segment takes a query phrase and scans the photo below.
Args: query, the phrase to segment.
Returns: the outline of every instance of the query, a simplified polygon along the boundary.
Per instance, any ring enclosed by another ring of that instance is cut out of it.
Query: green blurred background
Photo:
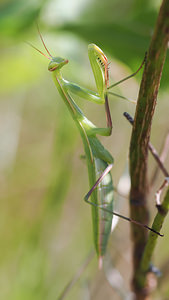
[[[83,202],[83,198],[89,187],[85,161],[79,158],[84,153],[81,140],[78,132],[51,79],[51,74],[47,71],[48,61],[24,42],[27,41],[44,51],[37,32],[36,23],[37,21],[47,46],[53,55],[69,58],[69,63],[63,71],[65,77],[95,91],[95,85],[87,54],[87,45],[92,42],[100,46],[109,58],[110,64],[111,81],[114,82],[130,74],[138,68],[149,45],[161,1],[155,0],[128,0],[124,1],[114,0],[29,0],[1,0],[0,7],[0,97],[0,163],[1,203],[0,210],[0,299],[15,300],[38,300],[43,299],[52,300],[57,299],[62,290],[78,269],[93,246],[91,216],[90,207]],[[134,115],[135,105],[113,97],[110,104],[113,122],[113,133],[111,137],[100,139],[115,158],[115,165],[112,172],[115,186],[126,169],[131,128],[123,116],[123,112],[127,111]],[[98,271],[96,256],[76,284],[71,290],[66,299],[100,300],[105,299],[122,299],[117,292],[113,290],[107,282],[103,271]],[[108,254],[123,275],[126,289],[128,289],[132,270],[131,261],[131,246],[129,225],[121,220],[110,238]],[[168,128],[168,111],[169,107],[168,94],[169,62],[167,58],[162,80],[152,131],[151,140],[159,151]],[[84,111],[88,118],[99,126],[105,126],[105,114],[102,106],[76,99],[78,104]],[[163,231],[165,238],[160,240],[154,261],[160,267],[168,260],[169,240],[166,221]],[[138,90],[142,71],[137,76],[114,90],[131,99],[137,99]],[[121,213],[128,215],[127,201],[116,196],[116,207]],[[162,283],[156,299],[168,299],[169,295],[168,286]],[[155,213],[153,194],[163,179],[159,177],[150,196],[151,218]],[[150,157],[150,178],[155,166],[154,160]]]

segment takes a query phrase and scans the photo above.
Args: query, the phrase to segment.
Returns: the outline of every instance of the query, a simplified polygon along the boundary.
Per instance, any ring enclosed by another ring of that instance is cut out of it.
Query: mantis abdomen
[[[92,213],[93,225],[94,241],[95,247],[99,260],[99,266],[101,269],[102,263],[102,259],[106,253],[106,249],[111,230],[112,220],[112,214],[109,212],[113,211],[113,186],[112,179],[110,171],[113,165],[113,158],[110,153],[106,150],[100,142],[94,135],[89,138],[89,144],[91,148],[93,157],[93,161],[87,159],[88,170],[89,176],[89,182],[91,189],[87,195],[85,196],[85,200],[91,204],[92,204]],[[88,197],[92,197],[90,201],[88,201]],[[111,168],[108,170],[109,166]]]
[[[97,213],[96,218],[98,218],[98,220],[96,220],[97,227],[95,226],[93,227],[94,229],[95,244],[96,250],[98,254],[100,263],[101,263],[102,258],[105,254],[107,245],[111,230],[112,220],[112,214],[109,212],[105,210],[100,209],[93,207],[93,214],[95,214],[95,210],[97,209]],[[97,188],[97,204],[105,209],[110,210],[108,211],[113,211],[113,186],[111,173],[109,171],[109,173],[105,175],[101,182],[99,184]],[[95,162],[96,177],[98,178],[102,175],[104,171],[108,166],[108,164],[104,161],[98,158],[94,158]]]

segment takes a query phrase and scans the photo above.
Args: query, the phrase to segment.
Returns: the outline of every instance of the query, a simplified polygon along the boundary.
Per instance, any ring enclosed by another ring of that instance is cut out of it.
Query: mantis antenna
[[[53,59],[49,57],[41,51],[36,47],[29,42],[26,41],[27,44],[37,51],[45,57],[50,60],[51,60]]]
[[[45,43],[39,28],[38,24],[35,25],[37,25],[37,29],[41,40],[45,49],[51,58],[53,58],[53,57],[50,53]]]

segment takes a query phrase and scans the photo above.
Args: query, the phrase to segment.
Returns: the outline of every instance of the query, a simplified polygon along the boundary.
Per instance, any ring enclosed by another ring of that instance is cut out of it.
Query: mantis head
[[[44,41],[39,29],[38,25],[37,23],[37,27],[39,34],[40,38],[46,51],[48,55],[45,54],[37,48],[30,43],[27,42],[27,44],[28,44],[37,51],[50,60],[50,62],[48,66],[48,70],[51,71],[53,71],[57,69],[59,70],[60,69],[66,64],[68,63],[68,60],[66,59],[64,59],[60,57],[53,57],[49,51]]]
[[[53,57],[51,61],[48,66],[48,70],[51,71],[53,71],[57,69],[61,69],[64,65],[68,63],[68,60],[64,59],[60,57]]]
[[[48,70],[51,71],[53,71],[57,69],[59,70],[60,69],[66,64],[68,63],[68,60],[60,57],[53,57],[49,52],[48,50],[48,52],[49,56],[48,56],[41,51],[30,43],[28,42],[26,43],[29,45],[41,54],[50,60],[50,62],[48,66]]]

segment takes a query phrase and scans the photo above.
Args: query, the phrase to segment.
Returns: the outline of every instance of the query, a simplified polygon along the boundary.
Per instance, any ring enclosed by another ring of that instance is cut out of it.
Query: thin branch
[[[160,158],[157,151],[156,150],[150,142],[149,144],[149,149],[156,160],[160,168],[166,177],[169,177],[169,173],[168,172],[164,166],[163,163]]]
[[[153,234],[155,233],[150,232],[149,236],[144,252],[144,254],[141,261],[141,266],[142,276],[141,280],[143,287],[145,283],[145,276],[149,269],[150,263],[157,241],[157,235]],[[159,230],[161,230],[164,220],[168,212],[169,208],[169,189],[168,189],[165,196],[163,201],[161,205],[160,204],[160,208],[157,213],[153,223],[152,228],[158,231]]]
[[[169,131],[168,131],[165,137],[164,142],[162,146],[162,148],[160,152],[160,161],[164,164],[166,158],[168,154],[169,148]],[[150,186],[152,186],[156,179],[158,175],[159,170],[158,166],[157,166],[154,171],[154,172],[150,181],[150,183],[151,181]]]
[[[163,162],[164,162],[168,154],[169,146],[169,131],[168,131],[164,140],[164,146],[163,144],[162,149],[160,157]]]
[[[158,153],[154,146],[149,142],[148,145],[148,147],[153,156],[156,161],[158,165],[158,171],[159,169],[160,168],[164,175],[164,176],[169,177],[169,174],[165,167],[164,168],[163,162],[161,158],[162,157],[159,157]],[[123,113],[125,114],[123,114],[130,123],[132,126],[134,122],[134,120],[129,113],[125,112]],[[168,143],[165,146],[165,153],[166,151],[166,146],[169,146]],[[164,155],[163,156],[164,158]]]
[[[160,200],[161,194],[164,188],[169,185],[169,177],[166,177],[158,190],[155,195],[156,199],[156,206],[159,210],[161,206],[161,201]]]

